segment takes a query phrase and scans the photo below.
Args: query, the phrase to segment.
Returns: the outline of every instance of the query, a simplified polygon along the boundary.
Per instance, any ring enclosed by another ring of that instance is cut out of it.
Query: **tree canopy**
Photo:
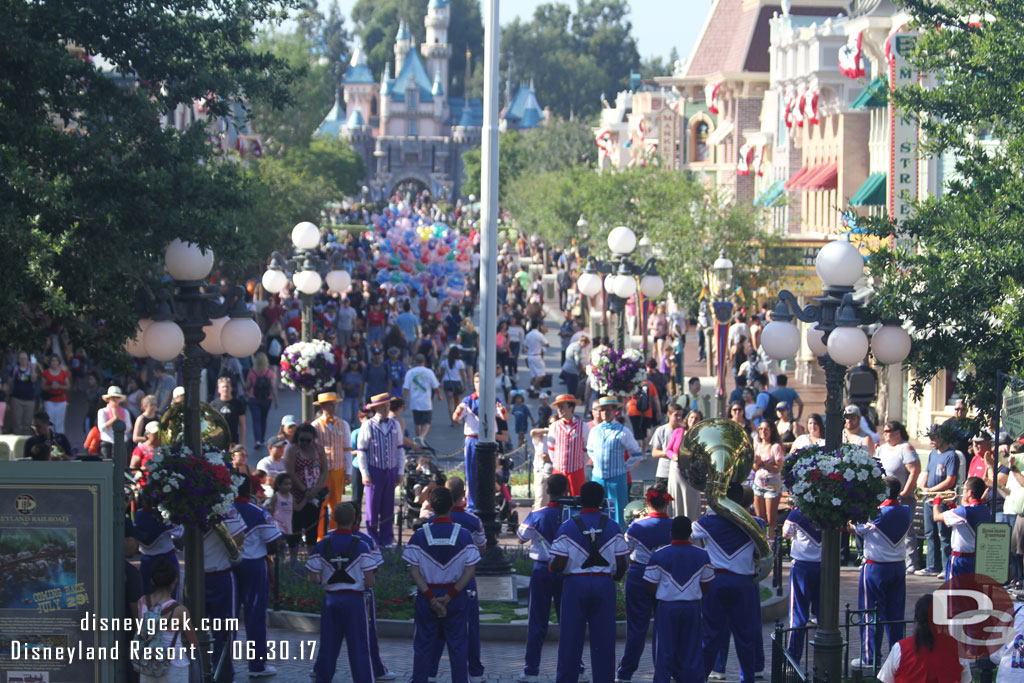
[[[1024,375],[1024,189],[1020,179],[1024,161],[1024,112],[1020,105],[1020,91],[1024,78],[1024,45],[1020,40],[1020,27],[1024,21],[1024,5],[998,0],[958,0],[938,4],[925,0],[904,0],[920,32],[912,63],[931,78],[893,94],[897,107],[920,122],[924,154],[956,158],[956,174],[939,195],[916,204],[916,215],[895,225],[883,220],[870,223],[872,232],[883,238],[883,246],[870,261],[877,284],[873,307],[879,316],[904,318],[912,327],[913,347],[907,363],[914,373],[913,393],[919,397],[924,385],[942,369],[956,374],[956,387],[966,400],[988,414],[994,409],[995,375],[1000,370],[1019,377]]]
[[[244,216],[260,193],[239,165],[216,161],[202,125],[179,132],[161,125],[161,117],[180,103],[206,102],[213,116],[228,116],[231,101],[288,103],[291,73],[286,63],[252,46],[255,24],[276,21],[289,6],[288,2],[175,0],[154,4],[79,3],[74,7],[48,0],[11,0],[0,9],[0,233],[0,269],[9,274],[0,293],[0,304],[9,314],[0,332],[0,343],[37,343],[45,333],[64,330],[78,343],[89,342],[92,347],[118,347],[134,328],[133,292],[154,284],[164,246],[177,236],[213,248],[221,258],[250,259]]]
[[[692,308],[699,298],[706,270],[724,248],[736,265],[736,281],[749,291],[773,283],[780,273],[776,258],[781,240],[764,228],[759,214],[706,187],[688,173],[651,166],[599,173],[584,165],[540,173],[522,173],[512,182],[504,202],[518,228],[529,234],[539,234],[550,242],[568,245],[573,241],[588,244],[596,253],[610,256],[606,240],[609,231],[619,225],[627,225],[640,237],[646,234],[650,239],[668,290],[684,305]],[[589,224],[585,232],[576,227],[581,214]]]
[[[629,3],[625,0],[577,0],[575,13],[568,4],[560,2],[545,3],[537,7],[530,21],[515,20],[502,28],[501,51],[501,73],[503,78],[511,74],[513,92],[520,81],[533,81],[540,106],[550,106],[555,114],[564,117],[576,116],[584,118],[596,115],[600,109],[600,97],[603,92],[611,101],[617,92],[628,87],[630,73],[639,70],[640,58],[629,18]]]
[[[566,121],[557,119],[539,127],[522,131],[511,130],[501,133],[499,140],[499,197],[503,203],[511,183],[523,173],[535,174],[565,168],[579,164],[591,166],[596,162],[596,148],[591,130],[577,121]],[[462,188],[462,195],[480,195],[481,161],[481,149],[477,148],[462,153],[465,171]]]

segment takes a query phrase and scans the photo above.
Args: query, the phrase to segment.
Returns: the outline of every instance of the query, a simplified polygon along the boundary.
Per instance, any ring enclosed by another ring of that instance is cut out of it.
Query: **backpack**
[[[763,416],[761,417],[774,423],[778,420],[776,410],[778,402],[778,399],[769,392],[765,391],[768,395],[768,405]]]
[[[269,356],[278,357],[283,353],[282,345],[280,339],[274,336],[269,342],[267,348],[267,353]]]
[[[165,613],[172,612],[178,603],[172,600],[166,608],[162,609],[160,605],[150,605],[147,596],[140,607],[143,611],[138,631],[132,639],[139,645],[131,647],[130,652],[134,653],[131,659],[132,668],[140,674],[156,678],[162,677],[166,675],[170,666],[169,660],[163,657],[158,657],[153,654],[153,650],[158,649],[163,650],[161,622]],[[176,632],[171,643],[172,649],[176,644],[180,633]]]
[[[272,385],[265,373],[264,375],[257,376],[253,386],[253,394],[256,399],[263,400],[270,399],[272,392]]]
[[[648,382],[645,382],[643,386],[635,396],[636,409],[641,413],[645,413],[649,410],[651,406]]]

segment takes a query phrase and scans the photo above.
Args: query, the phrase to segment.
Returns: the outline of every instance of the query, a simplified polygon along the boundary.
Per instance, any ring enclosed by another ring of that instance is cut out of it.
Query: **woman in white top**
[[[466,376],[466,367],[464,361],[460,358],[461,354],[458,346],[454,344],[449,347],[447,358],[441,362],[442,378],[442,385],[449,405],[449,414],[454,413],[456,407],[461,398],[468,383]],[[450,426],[455,426],[455,422],[451,421]]]
[[[167,628],[161,629],[161,641],[153,643],[153,647],[159,648],[166,653],[169,665],[165,674],[161,676],[155,676],[140,674],[140,683],[185,683],[189,682],[190,651],[194,652],[199,640],[191,626],[188,609],[174,599],[178,580],[177,565],[166,558],[160,558],[153,564],[151,578],[154,590],[139,602],[139,617],[145,620],[147,611],[158,610]]]
[[[790,451],[791,453],[815,444],[820,447],[824,447],[824,424],[823,419],[820,414],[813,413],[808,416],[806,426],[806,432],[797,436],[792,445]]]
[[[112,459],[114,438],[113,425],[118,419],[125,423],[126,432],[131,419],[129,412],[122,405],[125,395],[120,387],[112,385],[101,398],[106,402],[106,406],[98,410],[96,423],[100,433],[100,452],[102,457],[107,460]]]
[[[914,493],[921,470],[921,461],[916,451],[909,441],[909,436],[904,426],[899,421],[891,420],[885,423],[882,432],[882,441],[876,449],[875,454],[881,462],[886,476],[892,476],[898,479],[902,486],[900,495],[901,503],[909,506],[913,509],[916,505]],[[915,527],[911,525],[906,538],[906,564],[908,572],[918,569],[916,558],[917,539]]]

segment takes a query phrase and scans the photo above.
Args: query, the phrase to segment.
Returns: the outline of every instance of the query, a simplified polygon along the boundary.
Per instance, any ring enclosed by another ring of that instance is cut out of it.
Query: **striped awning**
[[[815,191],[832,190],[837,188],[838,172],[838,162],[831,162],[818,166],[813,174],[806,176],[802,183],[803,189],[810,191]]]
[[[888,93],[888,84],[885,78],[879,77],[875,77],[854,101],[851,105],[851,110],[857,110],[869,107],[881,107],[887,105]]]
[[[734,130],[734,125],[732,121],[720,121],[718,127],[711,133],[709,135],[706,141],[707,147],[712,147],[722,143]]]
[[[784,181],[779,180],[774,182],[754,200],[754,205],[768,208],[778,205],[779,201],[785,194],[785,185]]]
[[[808,177],[808,175],[813,173],[818,166],[807,164],[802,167],[798,172],[785,181],[784,186],[787,189],[803,189],[802,186],[803,181]]]

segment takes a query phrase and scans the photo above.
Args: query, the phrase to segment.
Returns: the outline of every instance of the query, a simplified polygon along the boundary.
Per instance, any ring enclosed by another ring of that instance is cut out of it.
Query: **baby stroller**
[[[418,528],[419,515],[424,495],[437,486],[444,486],[446,479],[445,473],[437,463],[435,450],[428,446],[423,446],[411,452],[407,458],[402,484],[402,496],[396,521],[399,527],[414,529]]]

